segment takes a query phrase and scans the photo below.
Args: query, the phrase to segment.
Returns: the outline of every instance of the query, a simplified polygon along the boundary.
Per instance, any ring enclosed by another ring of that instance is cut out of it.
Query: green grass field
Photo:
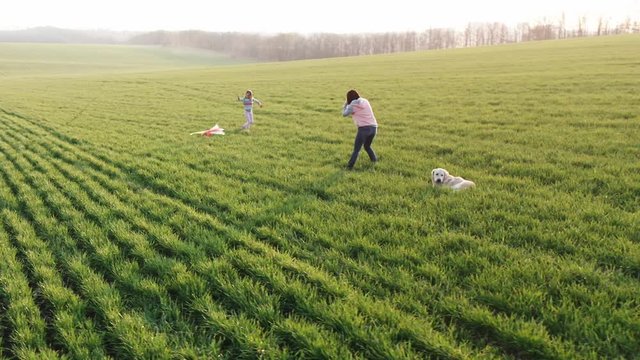
[[[0,358],[154,358],[475,359],[575,359],[636,358],[640,352],[640,36],[621,36],[531,43],[506,46],[293,62],[252,64],[207,63],[194,54],[169,55],[166,50],[117,47],[118,54],[106,58],[78,47],[0,44],[0,308]],[[340,114],[346,91],[353,86],[371,102],[381,127],[373,147],[382,158],[374,167],[363,152],[353,171],[344,171],[356,133],[352,121]],[[457,193],[431,187],[428,174],[437,166],[476,182],[477,188]],[[255,110],[256,123],[249,133],[237,131],[244,121],[241,104],[235,98],[249,88],[266,105]],[[228,134],[209,138],[188,135],[218,123]]]
[[[13,43],[0,43],[0,79],[4,80],[8,78],[42,76],[46,77],[61,76],[66,76],[74,74],[85,76],[91,73],[107,74],[112,73],[151,71],[170,68],[182,69],[186,68],[248,63],[248,60],[232,59],[225,55],[203,50],[146,46],[101,45],[45,44]]]

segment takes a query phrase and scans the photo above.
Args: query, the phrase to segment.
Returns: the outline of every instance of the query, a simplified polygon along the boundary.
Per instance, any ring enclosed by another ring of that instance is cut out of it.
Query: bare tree
[[[496,22],[492,24],[487,24],[488,36],[488,44],[490,45],[494,45],[498,43],[497,38],[497,27],[495,26]]]
[[[417,33],[415,32],[408,32],[404,34],[404,36],[403,49],[401,50],[406,52],[415,51],[417,47]]]
[[[516,42],[529,41],[531,40],[530,31],[530,25],[527,23],[519,23],[517,26],[517,32],[519,33],[517,37],[516,38]]]
[[[630,17],[627,17],[623,23],[619,24],[617,28],[616,33],[628,33],[632,32],[632,22]]]
[[[492,45],[491,44],[491,25],[488,23],[478,23],[476,29],[476,33],[480,42],[480,46]]]
[[[559,39],[563,39],[566,38],[566,30],[565,23],[566,25],[565,18],[565,14],[563,11],[558,24],[558,34],[557,38]]]
[[[581,37],[587,35],[586,20],[586,16],[583,16],[578,19],[578,23],[577,36]]]
[[[471,23],[468,23],[463,33],[463,47],[470,47],[471,45]]]
[[[604,19],[601,15],[598,20],[597,32],[597,36],[608,35],[609,31],[608,26],[608,20]]]

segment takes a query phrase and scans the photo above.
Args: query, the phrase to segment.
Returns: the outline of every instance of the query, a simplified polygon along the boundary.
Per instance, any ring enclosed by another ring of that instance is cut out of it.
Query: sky
[[[499,0],[347,0],[117,0],[0,0],[0,30],[16,30],[39,26],[52,26],[69,29],[131,31],[178,30],[231,31],[265,33],[297,32],[302,34],[323,32],[338,33],[354,33],[423,31],[427,29],[444,27],[460,29],[470,22],[501,22],[513,27],[521,22],[537,23],[545,20],[558,21],[564,12],[567,26],[572,26],[583,15],[593,25],[600,17],[614,24],[618,24],[628,17],[640,22],[640,0],[534,0],[526,2]]]

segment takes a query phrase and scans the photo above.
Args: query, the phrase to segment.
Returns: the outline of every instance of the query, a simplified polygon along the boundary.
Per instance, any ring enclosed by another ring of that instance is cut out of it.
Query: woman
[[[369,157],[372,162],[376,162],[378,159],[375,153],[371,147],[371,145],[376,135],[378,125],[370,104],[368,100],[360,97],[356,90],[352,89],[346,93],[346,101],[343,108],[343,116],[347,116],[351,115],[354,122],[358,129],[355,139],[354,146],[354,150],[347,165],[347,169],[352,169],[358,157],[360,151],[363,146]]]

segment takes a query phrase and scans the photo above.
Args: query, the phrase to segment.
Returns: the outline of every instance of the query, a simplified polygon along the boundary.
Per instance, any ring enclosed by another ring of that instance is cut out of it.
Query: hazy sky
[[[584,15],[592,22],[601,17],[617,24],[627,17],[640,21],[640,0],[535,0],[523,2],[515,0],[442,0],[438,1],[418,0],[239,0],[13,0],[0,0],[0,29],[13,30],[39,26],[52,26],[75,29],[102,29],[139,31],[160,30],[188,30],[262,32],[272,33],[285,32],[311,33],[316,32],[348,33],[353,32],[419,31],[434,27],[462,27],[469,22],[500,21],[512,26],[520,22],[534,23],[544,19],[558,19],[564,11],[567,25],[571,25]]]

